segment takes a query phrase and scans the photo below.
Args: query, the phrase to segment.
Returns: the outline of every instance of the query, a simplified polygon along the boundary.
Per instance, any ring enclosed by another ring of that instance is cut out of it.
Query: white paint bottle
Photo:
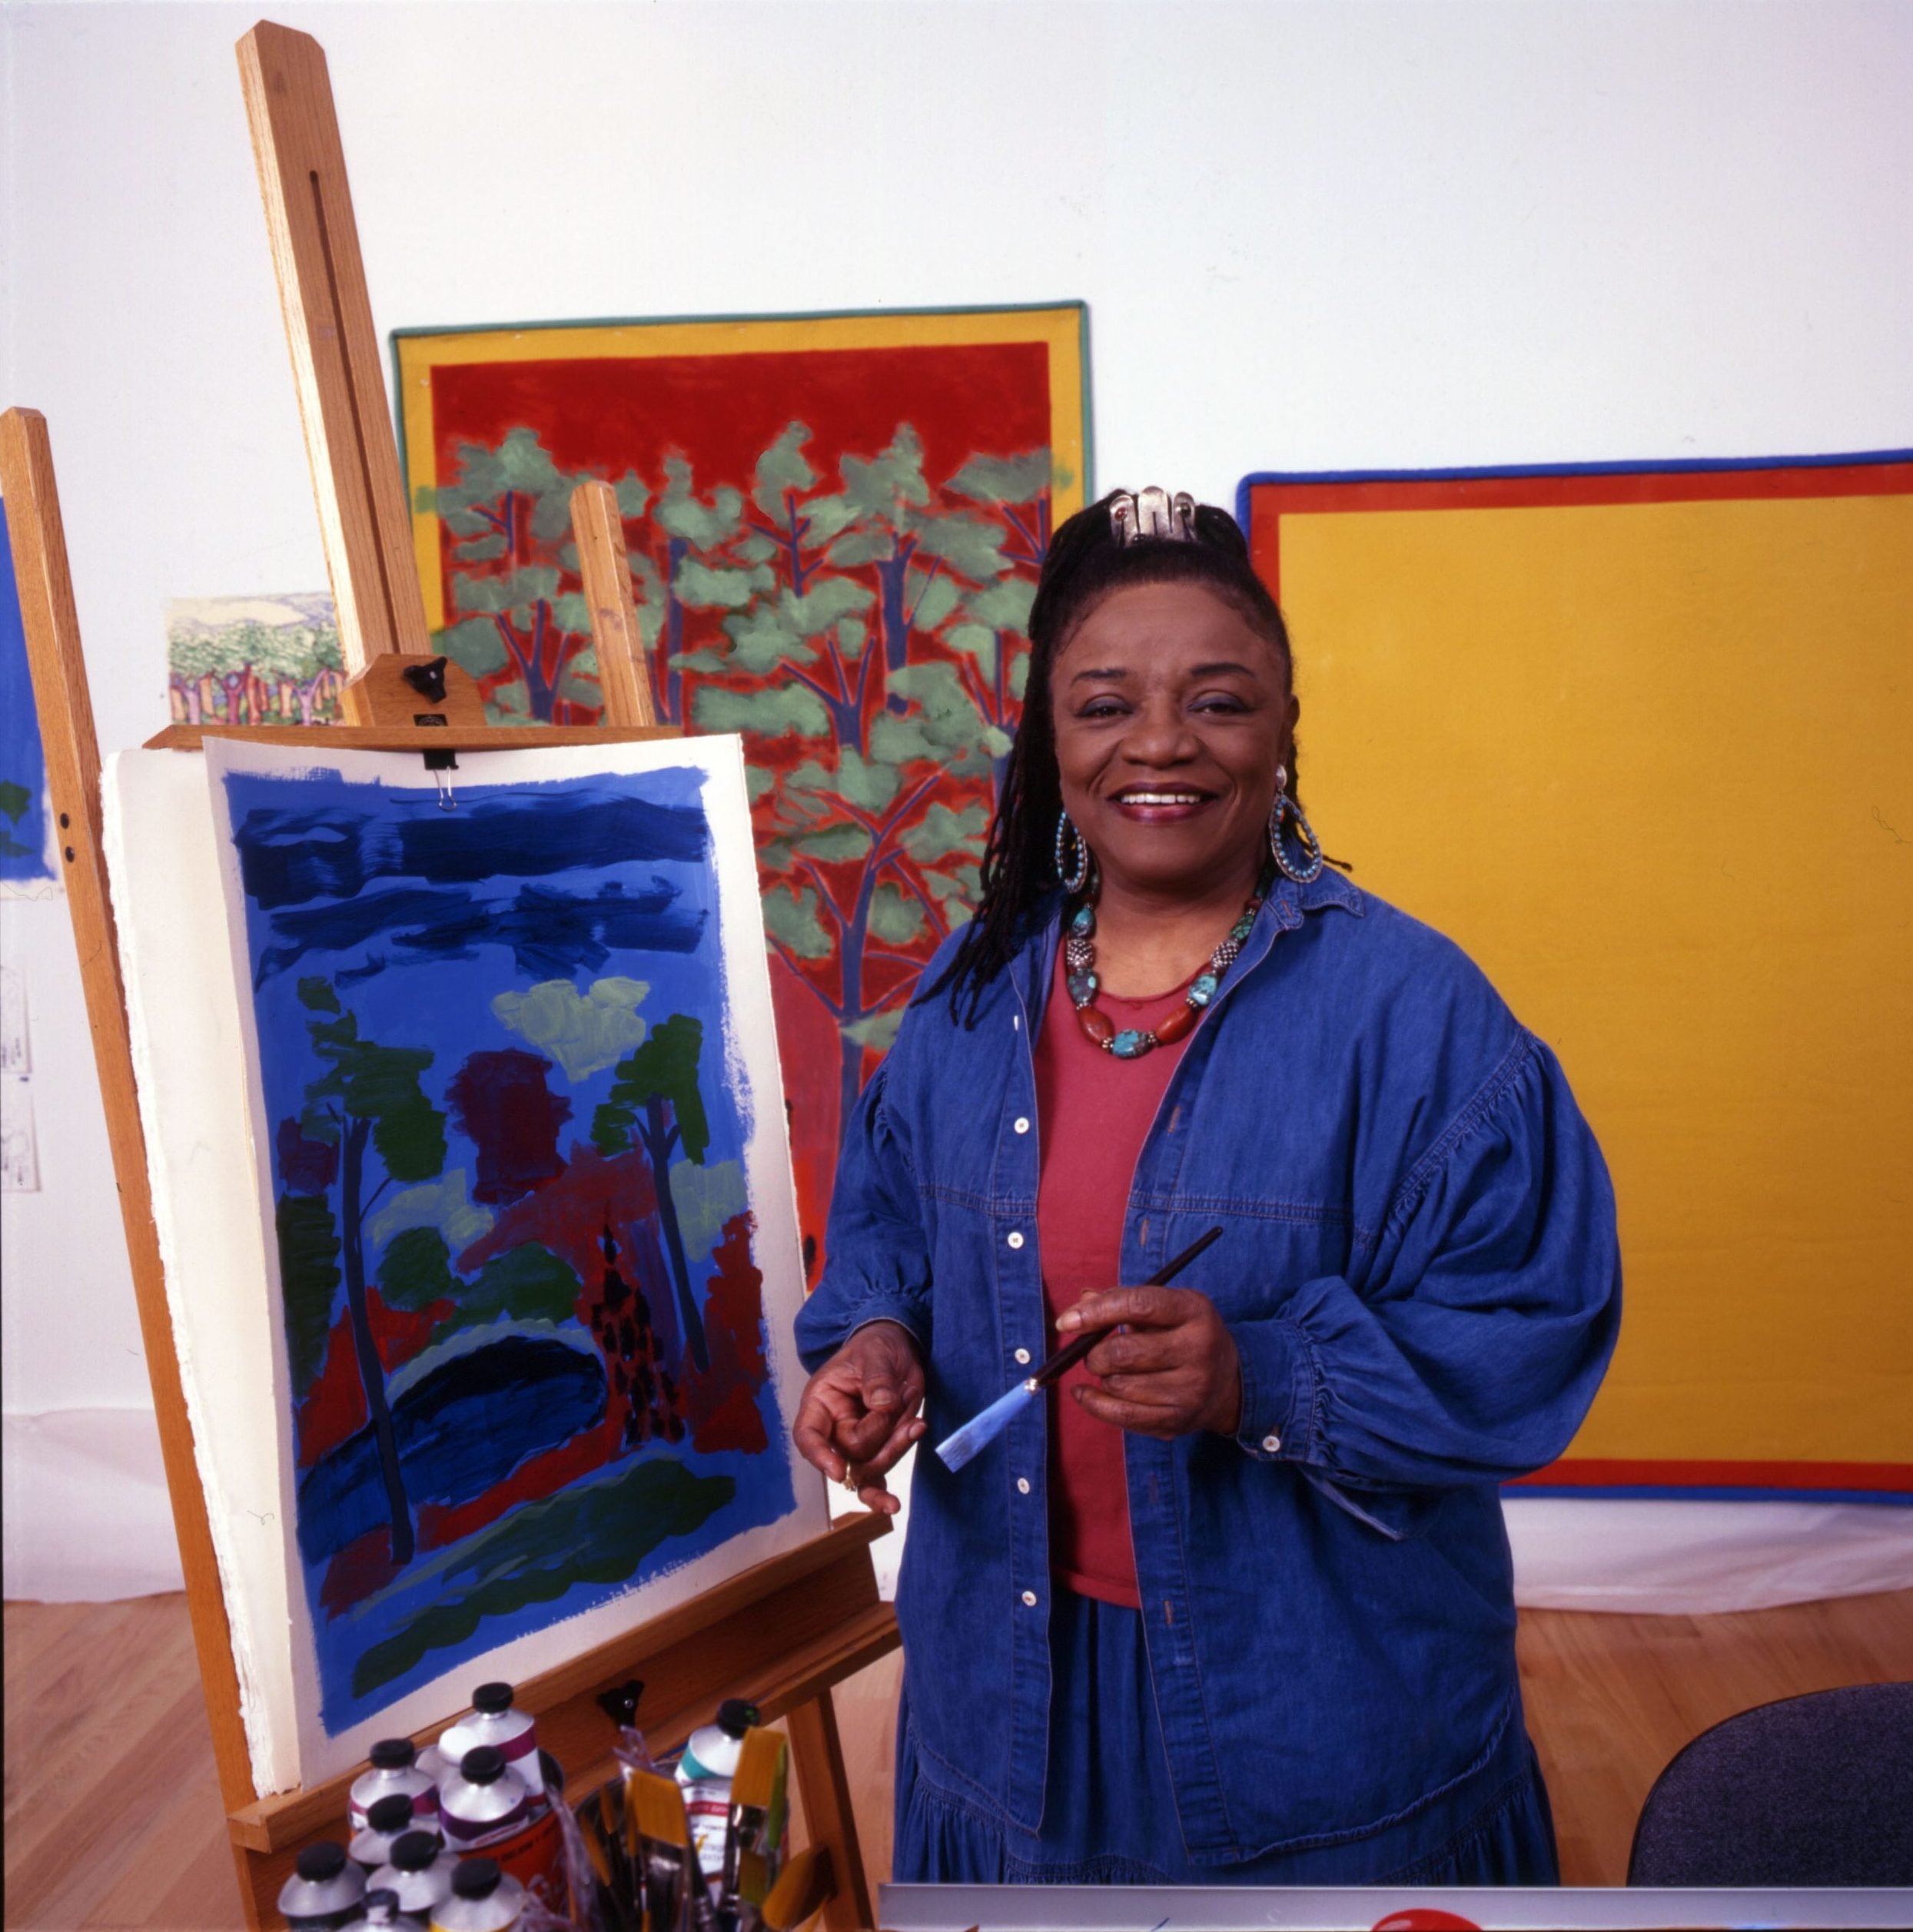
[[[362,1869],[349,1860],[344,1847],[327,1840],[307,1846],[298,1854],[294,1873],[282,1888],[277,1903],[293,1932],[336,1932],[359,1915],[366,1883]]]
[[[473,1693],[473,1711],[440,1735],[437,1747],[447,1768],[457,1767],[469,1751],[482,1745],[494,1745],[503,1752],[507,1763],[533,1790],[542,1789],[543,1779],[538,1760],[535,1721],[530,1714],[513,1708],[513,1690],[509,1684],[494,1681],[478,1685]]]
[[[434,1823],[439,1801],[436,1783],[430,1771],[418,1764],[415,1748],[409,1738],[382,1740],[374,1745],[369,1756],[371,1768],[354,1781],[348,1794],[348,1818],[354,1831],[364,1830],[372,1805],[384,1796],[396,1794],[407,1796],[422,1823]]]
[[[372,1875],[370,1889],[390,1891],[397,1897],[400,1913],[414,1925],[423,1925],[439,1904],[450,1895],[453,1877],[460,1861],[433,1831],[417,1830],[404,1834],[394,1843],[391,1862]]]
[[[452,1896],[437,1907],[430,1923],[430,1932],[509,1932],[521,1917],[526,1900],[524,1889],[488,1857],[474,1857],[462,1861],[453,1877]]]

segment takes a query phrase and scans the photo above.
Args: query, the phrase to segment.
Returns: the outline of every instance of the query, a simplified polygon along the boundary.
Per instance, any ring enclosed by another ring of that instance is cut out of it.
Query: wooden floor
[[[5,1611],[5,1926],[55,1932],[125,1927],[219,1932],[244,1924],[225,1837],[183,1596],[96,1605],[6,1605]],[[1913,1591],[1715,1618],[1660,1618],[1533,1612],[1523,1615],[1519,1650],[1529,1717],[1551,1788],[1567,1883],[1620,1884],[1639,1805],[1661,1768],[1692,1736],[1735,1711],[1778,1697],[1858,1682],[1913,1678]],[[888,1869],[888,1756],[899,1661],[894,1655],[839,1691],[839,1713],[872,1880]]]

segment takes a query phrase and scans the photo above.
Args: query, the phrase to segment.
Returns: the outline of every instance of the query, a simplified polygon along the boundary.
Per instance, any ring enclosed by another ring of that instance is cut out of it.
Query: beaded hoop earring
[[[1287,878],[1298,885],[1306,885],[1318,877],[1325,865],[1321,845],[1300,806],[1287,795],[1286,770],[1279,772],[1277,788],[1268,823],[1268,838],[1271,854],[1277,868]],[[1306,855],[1301,865],[1295,864],[1285,852],[1283,836],[1285,820],[1293,820],[1295,839]]]
[[[1094,857],[1066,811],[1059,814],[1055,839],[1055,868],[1064,891],[1072,896],[1082,891],[1091,880]],[[1071,841],[1074,848],[1073,865],[1066,855]]]

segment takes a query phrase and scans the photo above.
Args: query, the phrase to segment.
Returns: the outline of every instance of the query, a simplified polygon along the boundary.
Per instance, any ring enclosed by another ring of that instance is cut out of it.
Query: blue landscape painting
[[[451,810],[433,792],[349,780],[335,772],[224,774],[226,806],[239,875],[267,1134],[296,1470],[296,1539],[317,1656],[322,1724],[334,1735],[465,1660],[600,1604],[793,1509],[792,1469],[771,1379],[746,1157],[752,1097],[729,1054],[715,858],[700,768],[457,788]]]
[[[4,503],[0,503],[0,881],[29,882],[52,878],[55,870],[49,862],[45,764],[25,649],[25,641]]]

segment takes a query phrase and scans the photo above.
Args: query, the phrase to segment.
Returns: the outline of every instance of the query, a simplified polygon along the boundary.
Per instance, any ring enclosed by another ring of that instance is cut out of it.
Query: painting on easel
[[[787,1336],[801,1290],[741,759],[736,740],[464,755],[444,790],[413,759],[328,755],[218,741],[207,748],[252,1067],[254,1125],[282,1336],[282,1490],[294,1529],[293,1613],[309,1632],[323,1729],[336,1737],[440,1678],[516,1643],[507,1674],[521,1677],[576,1650],[572,1623],[722,1549],[733,1570],[800,1514],[785,1416],[798,1376]]]
[[[994,792],[1019,712],[1028,647],[1023,626],[1051,529],[1082,503],[1088,476],[1086,312],[1081,306],[398,331],[394,339],[403,457],[427,619],[438,645],[482,682],[493,722],[590,723],[600,700],[566,498],[581,475],[616,485],[658,719],[695,730],[741,732],[746,745],[808,1276],[816,1280],[838,1150],[862,1082],[892,1039],[922,964],[972,906]]]

